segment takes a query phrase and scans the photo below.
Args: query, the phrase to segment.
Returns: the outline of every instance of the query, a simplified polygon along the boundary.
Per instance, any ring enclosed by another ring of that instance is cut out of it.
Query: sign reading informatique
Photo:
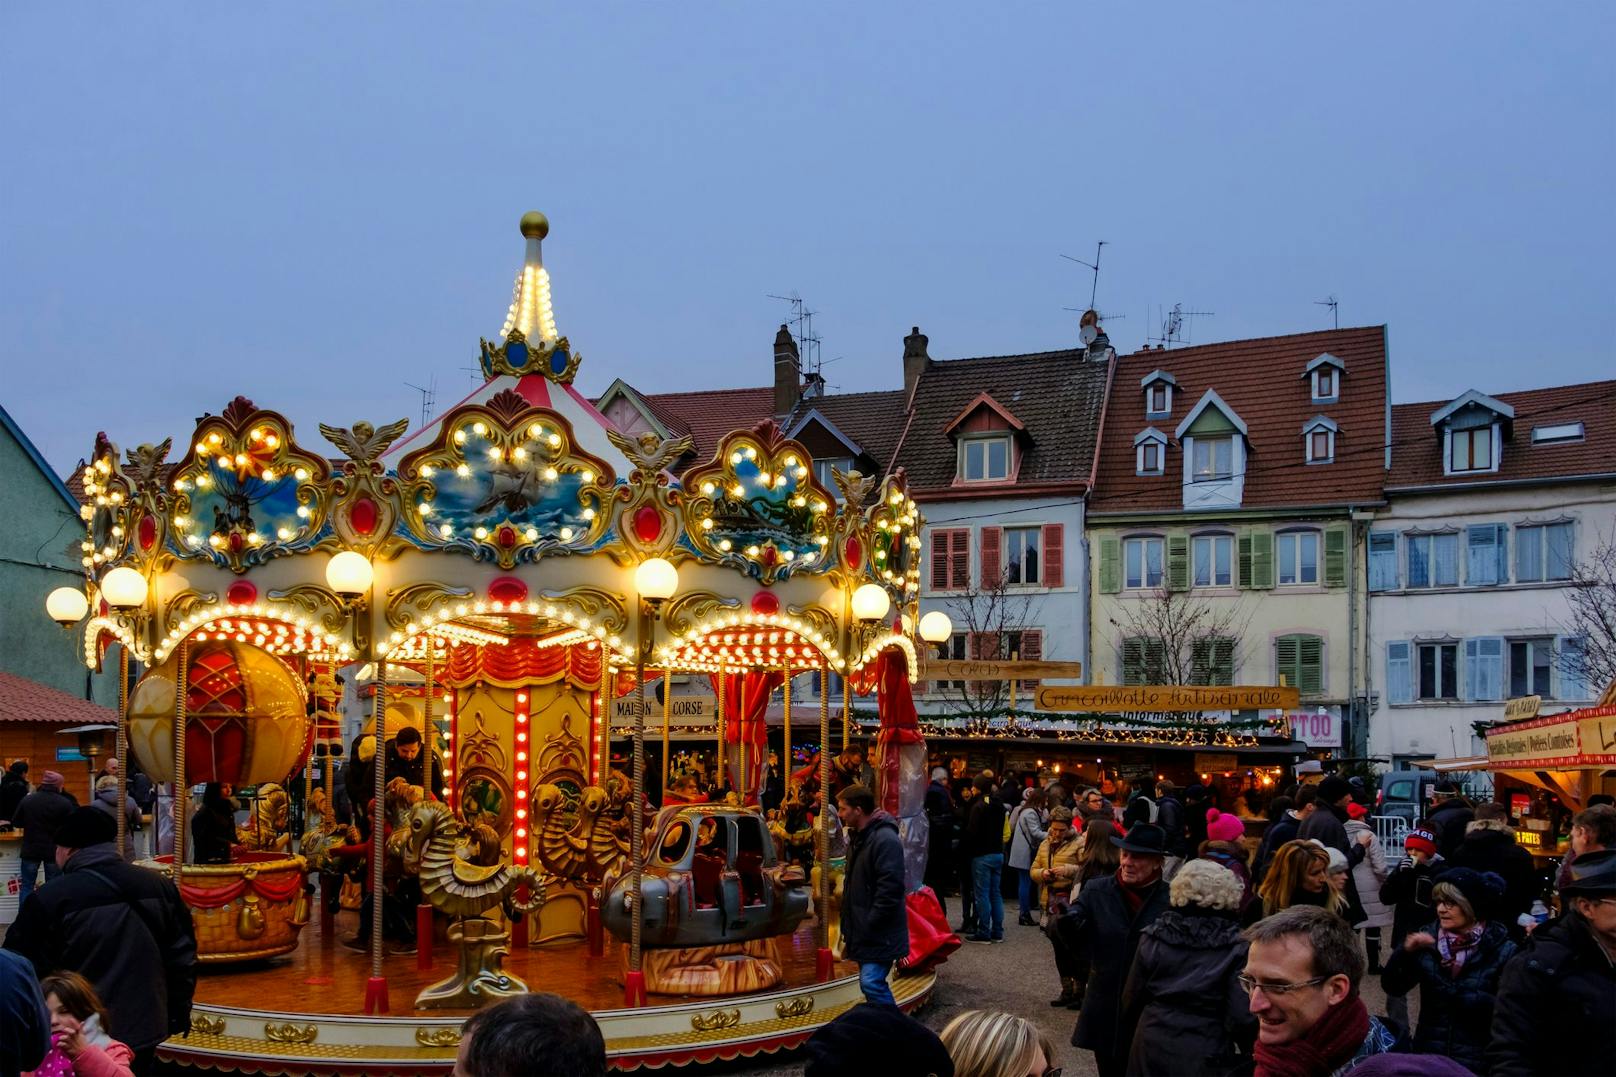
[[[1296,688],[1269,686],[1039,686],[1035,697],[1037,709],[1049,711],[1114,713],[1139,712],[1198,712],[1216,710],[1288,710],[1299,706],[1299,692]]]
[[[715,694],[672,696],[670,711],[671,722],[677,724],[710,723],[717,719],[717,700]],[[612,706],[612,720],[614,725],[621,723],[632,724],[638,700],[637,694],[632,693],[626,696],[615,699]],[[644,702],[643,716],[647,723],[656,724],[661,722],[663,715],[663,707],[649,691]]]

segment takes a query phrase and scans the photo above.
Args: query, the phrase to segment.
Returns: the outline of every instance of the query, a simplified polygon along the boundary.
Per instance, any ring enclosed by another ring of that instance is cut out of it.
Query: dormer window
[[[1166,436],[1151,426],[1134,438],[1136,454],[1136,475],[1164,475],[1165,466]]]
[[[1304,376],[1311,379],[1311,401],[1316,404],[1333,403],[1339,401],[1341,376],[1345,369],[1344,364],[1340,359],[1328,353],[1324,353],[1312,360],[1305,369]]]
[[[1019,467],[1020,458],[1025,451],[1025,442],[1017,439],[1026,437],[1025,425],[1008,409],[984,391],[970,402],[944,430],[957,445],[956,483],[985,483],[1014,481]]]
[[[1198,482],[1228,479],[1233,475],[1233,436],[1201,437],[1193,438],[1192,467],[1192,481]]]
[[[961,480],[967,482],[1006,481],[1010,475],[1011,444],[1009,435],[993,435],[962,438],[959,443],[958,473]]]
[[[1335,438],[1338,428],[1336,423],[1325,416],[1317,416],[1303,426],[1305,461],[1309,464],[1329,463],[1334,461]]]
[[[1144,391],[1146,418],[1151,419],[1165,418],[1171,415],[1173,390],[1177,382],[1170,373],[1157,369],[1141,379],[1141,386]]]
[[[1444,471],[1447,476],[1497,472],[1504,443],[1510,436],[1515,412],[1510,405],[1474,390],[1470,390],[1431,415],[1431,423],[1442,440]]]
[[[1450,432],[1449,473],[1472,471],[1489,471],[1493,469],[1493,428],[1489,426]]]

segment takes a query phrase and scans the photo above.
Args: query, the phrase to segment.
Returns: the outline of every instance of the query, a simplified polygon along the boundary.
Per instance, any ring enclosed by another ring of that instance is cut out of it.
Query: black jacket
[[[1491,1039],[1485,1055],[1492,1077],[1578,1077],[1609,1073],[1616,1058],[1616,965],[1605,955],[1585,920],[1575,912],[1539,926],[1505,967],[1497,989]]]
[[[909,948],[902,845],[895,819],[887,812],[879,810],[852,836],[848,853],[841,911],[841,935],[846,959],[862,963],[894,962],[908,955]]]
[[[1185,823],[1185,811],[1181,802],[1175,796],[1167,795],[1160,798],[1157,803],[1158,812],[1157,823],[1166,833],[1166,855],[1188,858],[1189,853],[1188,836]]]
[[[368,737],[356,738],[353,757],[344,773],[344,783],[351,804],[355,813],[363,813],[373,798],[374,788],[373,760],[363,761],[358,758],[358,745]],[[386,740],[384,747],[386,758],[383,784],[395,777],[401,777],[409,784],[425,788],[423,778],[426,747],[424,743],[414,760],[405,760],[397,753],[396,737]],[[444,798],[444,783],[441,757],[433,756],[431,794],[440,800]]]
[[[1144,930],[1121,999],[1118,1044],[1131,1043],[1126,1072],[1132,1077],[1172,1074],[1184,1077],[1220,1077],[1249,1060],[1257,1026],[1246,995],[1235,979],[1243,970],[1248,948],[1234,915],[1191,909],[1169,909]]]
[[[55,834],[60,824],[78,805],[74,797],[53,786],[42,786],[22,799],[11,819],[13,825],[22,829],[23,836],[19,851],[21,859],[40,861],[52,861],[55,854]]]
[[[1436,806],[1428,815],[1426,821],[1436,833],[1438,838],[1438,851],[1442,856],[1451,860],[1465,836],[1467,827],[1474,818],[1473,809],[1461,799],[1454,797]]]
[[[112,842],[81,849],[68,858],[61,877],[31,893],[6,935],[4,947],[29,959],[40,977],[59,970],[76,971],[92,982],[110,1014],[108,1033],[137,1052],[155,1045],[171,1035],[188,1031],[196,976],[196,944],[191,916],[172,881],[165,874],[122,862]]]
[[[1422,865],[1409,856],[1391,871],[1381,889],[1380,898],[1382,904],[1393,909],[1393,929],[1391,947],[1399,947],[1408,934],[1417,931],[1435,916],[1435,908],[1431,896],[1435,876],[1451,865],[1439,855]]]
[[[236,842],[236,827],[234,815],[234,800],[225,798],[216,803],[203,803],[191,819],[191,861],[198,864],[216,864],[229,863],[231,856],[231,848]]]
[[[1346,811],[1338,806],[1322,804],[1301,823],[1296,836],[1299,840],[1318,840],[1327,847],[1339,851],[1346,857],[1349,868],[1360,862],[1365,855],[1363,847],[1348,841],[1345,829]],[[1349,871],[1344,895],[1347,903],[1342,915],[1351,924],[1356,925],[1367,919],[1357,892],[1355,876]]]
[[[971,858],[1004,852],[1003,828],[1006,814],[1003,802],[994,796],[983,794],[972,801],[969,807],[963,843],[963,853]]]
[[[1116,875],[1101,876],[1083,884],[1067,914],[1054,922],[1060,938],[1074,957],[1089,959],[1089,971],[1083,1004],[1071,1041],[1074,1046],[1089,1049],[1103,1056],[1126,1055],[1129,1045],[1119,1041],[1118,1026],[1121,993],[1135,956],[1141,933],[1168,908],[1168,885],[1159,880],[1146,898],[1137,915],[1131,913]]]
[[[19,774],[8,770],[0,780],[0,820],[11,820],[13,814],[23,798],[27,796],[30,790],[27,780]]]
[[[1475,824],[1451,858],[1451,865],[1467,867],[1480,872],[1489,871],[1497,873],[1505,882],[1503,905],[1497,916],[1513,928],[1519,916],[1530,911],[1533,901],[1539,897],[1547,884],[1540,877],[1530,852],[1515,842],[1513,835],[1506,830],[1493,828],[1485,824]]]
[[[1393,951],[1382,975],[1382,984],[1389,995],[1403,995],[1417,985],[1420,990],[1419,1018],[1413,1041],[1417,1054],[1442,1054],[1481,1075],[1487,1072],[1483,1056],[1490,1038],[1496,995],[1503,967],[1517,950],[1504,923],[1491,921],[1455,978],[1441,970],[1439,953],[1429,946],[1412,953],[1400,947]],[[1436,937],[1439,925],[1430,922],[1421,929]]]
[[[949,790],[942,783],[932,782],[928,787],[924,801],[924,809],[928,822],[928,855],[925,876],[927,883],[936,888],[951,880],[955,873],[952,855],[958,824],[958,820]]]

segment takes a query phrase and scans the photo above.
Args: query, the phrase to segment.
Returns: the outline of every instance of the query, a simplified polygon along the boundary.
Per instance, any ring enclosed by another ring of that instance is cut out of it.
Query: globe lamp
[[[885,617],[890,608],[890,599],[885,589],[878,584],[868,583],[859,587],[854,593],[852,599],[852,610],[856,619],[863,621],[876,621]]]
[[[100,583],[101,594],[110,606],[120,609],[130,609],[143,605],[147,597],[148,585],[144,576],[132,568],[122,566],[111,569],[103,578]]]
[[[88,613],[88,599],[81,590],[71,587],[62,587],[52,591],[47,597],[46,604],[48,615],[55,621],[65,627],[69,627],[83,618]]]
[[[953,632],[953,626],[951,620],[947,614],[941,611],[931,611],[921,617],[919,625],[919,632],[922,640],[931,643],[941,643],[949,640]]]
[[[374,578],[371,563],[362,555],[353,551],[342,551],[333,556],[326,566],[326,580],[331,590],[345,597],[352,597],[364,594],[371,586]]]
[[[676,593],[678,586],[678,575],[676,567],[664,558],[653,557],[641,562],[635,569],[635,586],[641,598],[653,601],[660,601],[668,599]]]

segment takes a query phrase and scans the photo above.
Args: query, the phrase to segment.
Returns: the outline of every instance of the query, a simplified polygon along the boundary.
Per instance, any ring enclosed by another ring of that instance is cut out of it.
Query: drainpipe
[[[1349,509],[1350,521],[1347,582],[1349,590],[1348,601],[1349,652],[1348,673],[1349,689],[1347,707],[1347,714],[1351,720],[1353,754],[1360,757],[1367,755],[1367,729],[1360,737],[1357,702],[1358,696],[1357,674],[1358,656],[1357,607],[1358,594],[1357,575],[1358,547],[1360,524]]]
[[[1084,622],[1081,634],[1081,651],[1082,675],[1079,682],[1085,685],[1091,684],[1091,650],[1093,626],[1093,605],[1090,600],[1091,586],[1089,561],[1090,543],[1086,533],[1086,513],[1085,515],[1083,536],[1080,540],[1080,549],[1083,568],[1082,575],[1083,591],[1080,597],[1080,612]]]

